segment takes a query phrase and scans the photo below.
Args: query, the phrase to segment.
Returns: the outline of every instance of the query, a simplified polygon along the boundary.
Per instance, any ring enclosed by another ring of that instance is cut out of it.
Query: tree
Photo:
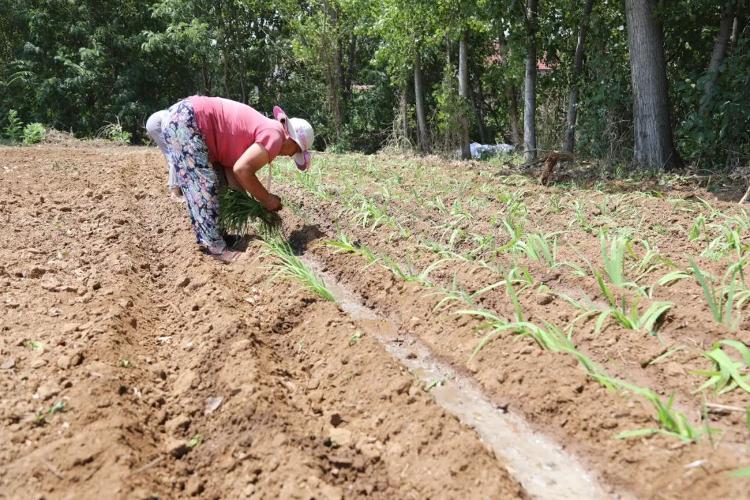
[[[469,95],[468,50],[467,30],[463,30],[461,34],[459,40],[458,92],[462,106],[464,110],[459,118],[459,122],[461,126],[461,157],[465,160],[471,158],[469,130],[469,118],[465,110],[468,109]]]
[[[674,146],[671,123],[662,27],[656,15],[655,9],[658,2],[654,0],[625,0],[625,9],[626,13],[633,97],[634,135],[634,165],[655,169],[671,169],[681,166],[682,162]]]
[[[424,56],[430,54],[439,41],[435,11],[431,3],[424,0],[413,1],[401,0],[381,0],[374,4],[375,10],[373,16],[376,21],[372,31],[383,40],[376,54],[376,59],[380,59],[387,68],[393,82],[400,87],[404,87],[404,82],[411,80],[413,84],[417,127],[417,138],[420,151],[426,153],[431,151],[430,133],[426,116],[425,101],[426,87],[423,76]]]
[[[571,76],[571,84],[569,92],[568,107],[566,118],[566,130],[563,150],[572,153],[575,145],[575,128],[577,116],[579,84],[579,80],[581,76],[583,68],[584,47],[588,26],[590,16],[593,8],[594,0],[586,0],[581,19],[575,52],[574,61],[574,65]]]
[[[420,52],[419,48],[416,48],[414,59],[414,86],[415,102],[418,130],[418,137],[420,150],[424,153],[430,152],[430,143],[424,107],[424,87],[422,75],[422,65]]]
[[[716,36],[714,45],[707,71],[704,87],[704,92],[700,104],[699,111],[701,115],[705,115],[708,109],[714,95],[714,91],[719,75],[722,64],[724,60],[735,20],[734,12],[736,5],[736,0],[729,0],[724,3],[722,7],[719,30]]]
[[[536,88],[537,66],[536,35],[537,30],[538,0],[527,0],[526,16],[527,32],[527,50],[525,62],[524,97],[524,161],[530,162],[536,159],[537,154],[536,131]]]

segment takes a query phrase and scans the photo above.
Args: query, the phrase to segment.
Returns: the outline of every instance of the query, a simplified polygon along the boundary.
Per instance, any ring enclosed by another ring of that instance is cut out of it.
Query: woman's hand
[[[282,206],[281,199],[277,196],[269,193],[268,197],[264,205],[266,209],[273,212],[277,212],[281,210]]]

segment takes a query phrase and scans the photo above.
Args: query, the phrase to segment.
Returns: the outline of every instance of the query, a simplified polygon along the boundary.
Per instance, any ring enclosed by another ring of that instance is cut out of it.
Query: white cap
[[[300,152],[293,155],[293,158],[298,169],[304,171],[309,168],[311,161],[311,155],[309,151],[313,144],[314,140],[314,130],[308,121],[300,118],[292,118],[288,119],[286,113],[278,106],[274,106],[273,111],[275,118],[283,124],[289,136],[300,148]]]

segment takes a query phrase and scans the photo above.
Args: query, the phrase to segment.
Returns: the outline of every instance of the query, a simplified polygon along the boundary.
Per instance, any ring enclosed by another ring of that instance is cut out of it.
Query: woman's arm
[[[237,161],[231,169],[241,187],[247,191],[268,209],[272,211],[276,211],[281,209],[281,203],[278,197],[269,193],[258,179],[256,175],[257,171],[269,162],[269,155],[264,147],[256,143],[250,146]]]

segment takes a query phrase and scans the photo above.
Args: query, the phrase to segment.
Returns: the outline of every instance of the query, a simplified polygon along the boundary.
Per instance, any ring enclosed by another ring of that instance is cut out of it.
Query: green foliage
[[[28,145],[32,144],[36,144],[42,142],[46,135],[46,131],[43,125],[35,122],[26,125],[23,130],[23,143]]]
[[[39,2],[0,0],[3,11],[0,55],[0,117],[8,116],[11,108],[28,121],[90,137],[115,116],[121,128],[114,140],[137,143],[144,139],[143,123],[149,114],[192,94],[218,95],[250,104],[268,115],[273,104],[280,104],[290,115],[308,118],[317,130],[316,149],[375,151],[389,144],[416,144],[414,66],[418,59],[422,70],[427,126],[432,143],[443,149],[456,149],[460,121],[468,120],[473,142],[512,142],[513,119],[522,109],[518,94],[523,82],[527,24],[523,2],[367,0],[328,0],[290,1],[230,0],[206,3],[195,0],[128,0],[124,2]],[[582,21],[581,4],[556,0],[541,3],[537,32],[538,52],[548,67],[539,74],[537,89],[539,149],[558,149],[570,85],[578,84],[577,152],[626,171],[633,154],[632,95],[627,37],[621,3],[595,2],[586,40],[583,73],[575,83],[571,79],[577,32]],[[704,170],[733,169],[748,164],[750,145],[746,132],[750,127],[749,92],[750,40],[744,32],[730,43],[712,95],[704,96],[708,60],[718,31],[721,1],[692,0],[688,8],[678,2],[661,2],[665,47],[676,141],[681,155]],[[457,41],[464,32],[467,36],[471,97],[467,103],[456,92]],[[14,141],[22,140],[22,129],[8,132],[3,118],[4,135]],[[592,225],[580,213],[577,221],[583,231],[592,232]]]

